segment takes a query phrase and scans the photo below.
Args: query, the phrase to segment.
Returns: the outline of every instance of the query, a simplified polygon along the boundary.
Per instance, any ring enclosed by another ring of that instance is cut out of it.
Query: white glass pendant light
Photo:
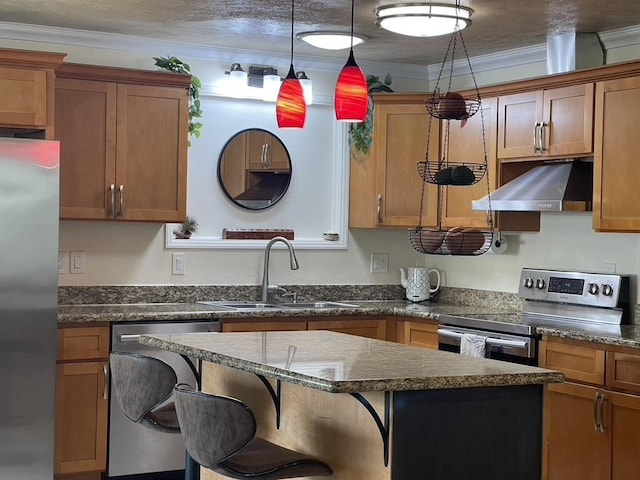
[[[470,8],[460,6],[457,2],[455,5],[422,2],[418,3],[397,4],[381,6],[376,9],[377,20],[376,24],[382,28],[400,34],[419,37],[428,37],[449,34],[457,30],[462,30],[471,24],[470,16],[474,12]]]
[[[246,93],[248,86],[247,80],[248,76],[247,72],[244,71],[239,63],[232,63],[229,74],[229,85],[230,95],[238,97],[243,97]]]
[[[312,105],[312,97],[313,93],[312,86],[312,82],[309,78],[304,71],[297,71],[296,75],[302,86],[306,105]]]

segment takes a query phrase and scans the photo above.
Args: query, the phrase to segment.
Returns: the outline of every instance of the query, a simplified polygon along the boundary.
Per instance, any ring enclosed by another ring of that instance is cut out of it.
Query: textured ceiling
[[[217,47],[288,53],[290,45],[290,3],[284,0],[3,0],[0,4],[0,18],[4,21],[117,33]],[[463,34],[470,57],[544,43],[548,35],[570,31],[599,32],[640,24],[640,0],[477,0],[460,2],[473,8],[472,24]],[[371,61],[422,65],[439,63],[450,37],[415,38],[393,34],[375,26],[375,8],[380,4],[402,3],[401,0],[356,0],[354,32],[370,36],[369,42],[355,48],[356,58]],[[295,33],[311,30],[338,30],[348,32],[350,27],[350,2],[346,0],[296,0]],[[296,54],[325,57],[345,58],[345,51],[332,52],[317,49],[296,40],[294,46]]]

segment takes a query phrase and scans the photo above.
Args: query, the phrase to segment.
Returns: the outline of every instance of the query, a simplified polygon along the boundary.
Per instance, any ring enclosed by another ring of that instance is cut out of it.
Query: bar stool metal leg
[[[187,451],[185,461],[185,480],[200,480],[200,465],[190,456]]]

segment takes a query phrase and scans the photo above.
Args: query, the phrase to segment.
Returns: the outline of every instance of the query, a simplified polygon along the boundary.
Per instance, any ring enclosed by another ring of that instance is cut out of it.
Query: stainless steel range
[[[535,331],[538,326],[554,327],[595,334],[619,335],[621,325],[631,323],[632,317],[630,291],[630,277],[626,275],[547,270],[542,269],[524,268],[521,272],[518,296],[524,301],[520,312],[491,312],[480,309],[476,312],[456,315],[441,315],[438,333],[439,349],[458,352],[464,335],[480,337],[485,341],[485,357],[534,365],[538,363],[538,335]]]

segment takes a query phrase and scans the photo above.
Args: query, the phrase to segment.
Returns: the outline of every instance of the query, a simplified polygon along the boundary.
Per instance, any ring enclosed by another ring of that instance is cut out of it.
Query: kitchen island
[[[433,351],[327,331],[292,332],[200,333],[194,334],[141,336],[142,343],[203,360],[202,391],[236,397],[248,404],[258,417],[258,435],[286,446],[317,456],[330,464],[334,470],[334,478],[344,480],[500,479],[539,480],[541,472],[542,422],[542,398],[545,384],[564,381],[562,374],[543,369],[438,351]],[[203,479],[224,478],[205,470]]]

